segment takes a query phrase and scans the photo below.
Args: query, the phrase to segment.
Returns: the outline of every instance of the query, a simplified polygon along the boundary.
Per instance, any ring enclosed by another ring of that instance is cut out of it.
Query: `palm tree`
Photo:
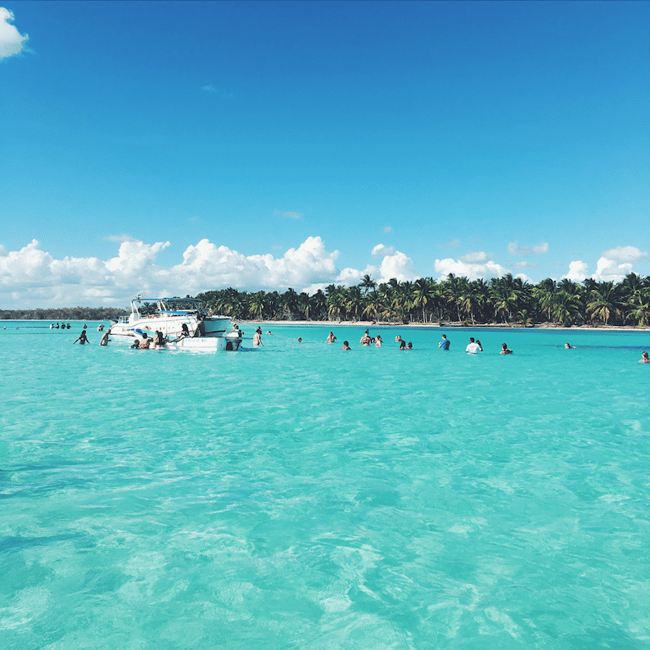
[[[608,326],[610,316],[620,316],[623,311],[623,305],[620,298],[621,289],[621,285],[616,285],[612,282],[597,282],[597,287],[591,290],[589,300],[586,306],[587,313],[591,314],[592,318],[603,321]]]
[[[422,322],[427,323],[426,312],[427,306],[434,303],[436,296],[435,287],[435,283],[432,278],[418,278],[413,284],[412,303],[414,308],[421,308],[422,312]]]
[[[364,296],[370,291],[376,288],[377,284],[371,277],[369,274],[363,275],[363,277],[359,285],[363,290]]]

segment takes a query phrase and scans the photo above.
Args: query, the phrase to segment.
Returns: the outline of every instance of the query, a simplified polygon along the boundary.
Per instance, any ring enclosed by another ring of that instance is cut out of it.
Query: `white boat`
[[[172,344],[181,348],[194,346],[194,349],[217,350],[237,350],[241,344],[242,334],[230,317],[210,314],[201,301],[188,298],[162,298],[144,299],[139,296],[131,301],[131,314],[127,317],[122,317],[111,325],[111,336],[140,339],[145,331],[152,339],[158,331],[170,341],[178,340]],[[197,343],[181,343],[184,341],[197,341]],[[198,341],[206,341],[199,345]]]

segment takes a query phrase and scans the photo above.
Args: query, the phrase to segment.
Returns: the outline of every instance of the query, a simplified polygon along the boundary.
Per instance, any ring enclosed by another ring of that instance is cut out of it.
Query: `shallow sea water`
[[[650,364],[638,364],[642,349],[650,349],[650,333],[625,333],[371,328],[385,339],[384,348],[362,348],[358,342],[364,328],[271,326],[274,335],[263,335],[264,347],[217,354],[133,350],[120,342],[101,349],[95,324],[89,324],[90,346],[73,345],[82,324],[67,331],[45,329],[40,323],[0,323],[0,647],[10,649],[83,649],[308,648],[649,648],[650,640]],[[463,352],[469,335],[480,337],[486,352],[473,358]],[[398,333],[415,344],[412,352],[399,352],[393,338]],[[448,354],[437,349],[442,331],[452,340]],[[511,357],[497,354],[504,340],[516,352]],[[330,328],[338,335],[337,345],[323,343]],[[340,351],[343,338],[351,341],[352,352]],[[562,349],[568,339],[577,349]]]

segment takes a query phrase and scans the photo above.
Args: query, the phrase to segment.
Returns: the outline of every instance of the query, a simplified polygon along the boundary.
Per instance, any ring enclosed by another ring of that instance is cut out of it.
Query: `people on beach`
[[[642,354],[642,358],[638,361],[641,363],[650,363],[650,358],[647,351],[643,351]]]
[[[349,343],[346,339],[346,342],[345,340],[341,349],[342,350],[351,350],[350,345],[349,347]]]
[[[502,348],[500,352],[501,355],[504,355],[513,354],[513,350],[509,349],[506,343],[503,343],[501,347]]]
[[[445,334],[442,334],[442,339],[439,343],[439,347],[440,349],[448,351],[450,347],[450,342]]]
[[[90,342],[88,339],[86,334],[86,330],[82,330],[81,334],[80,335],[73,343],[74,344],[78,342],[82,345],[83,345]]]
[[[474,337],[470,337],[469,342],[469,343],[466,348],[466,353],[471,354],[476,354],[480,351],[483,351],[482,346],[478,343],[475,341]]]
[[[377,347],[381,347],[383,344],[383,342],[380,334],[378,334],[375,340],[375,346]]]
[[[337,337],[334,335],[332,331],[330,331],[326,341],[329,345],[330,344],[335,342]]]

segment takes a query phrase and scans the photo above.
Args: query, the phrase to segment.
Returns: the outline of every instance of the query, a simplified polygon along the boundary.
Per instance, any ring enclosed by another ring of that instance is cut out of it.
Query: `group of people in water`
[[[163,349],[168,341],[161,331],[156,331],[154,336],[150,336],[144,331],[135,341],[131,347],[135,349]],[[366,330],[359,341],[363,347],[375,346],[382,347],[383,343],[381,335],[371,336],[369,330]],[[484,351],[480,340],[470,337],[466,350],[467,354],[475,355]],[[413,350],[413,342],[406,342],[400,335],[396,335],[395,342],[399,344],[399,350]],[[262,327],[257,327],[253,339],[253,347],[263,346],[262,339]],[[438,347],[445,352],[450,350],[450,342],[446,334],[442,334]],[[84,328],[74,343],[78,342],[82,345],[90,343],[86,333],[87,326],[84,324]],[[501,343],[500,355],[509,355],[514,353],[506,343]],[[109,328],[103,335],[100,341],[100,346],[107,346],[111,329]],[[647,351],[643,351],[640,363],[650,363],[650,357]],[[331,330],[326,340],[327,344],[335,343],[337,338]],[[184,323],[181,336],[189,336],[190,332]],[[341,349],[347,351],[352,349],[347,339]],[[576,349],[568,342],[564,344],[564,349]],[[100,333],[105,326],[101,325],[97,328]],[[61,324],[62,329],[71,325]],[[302,336],[297,341],[302,344]],[[59,327],[52,325],[51,327],[55,329]],[[267,335],[271,335],[271,331],[267,331]]]

